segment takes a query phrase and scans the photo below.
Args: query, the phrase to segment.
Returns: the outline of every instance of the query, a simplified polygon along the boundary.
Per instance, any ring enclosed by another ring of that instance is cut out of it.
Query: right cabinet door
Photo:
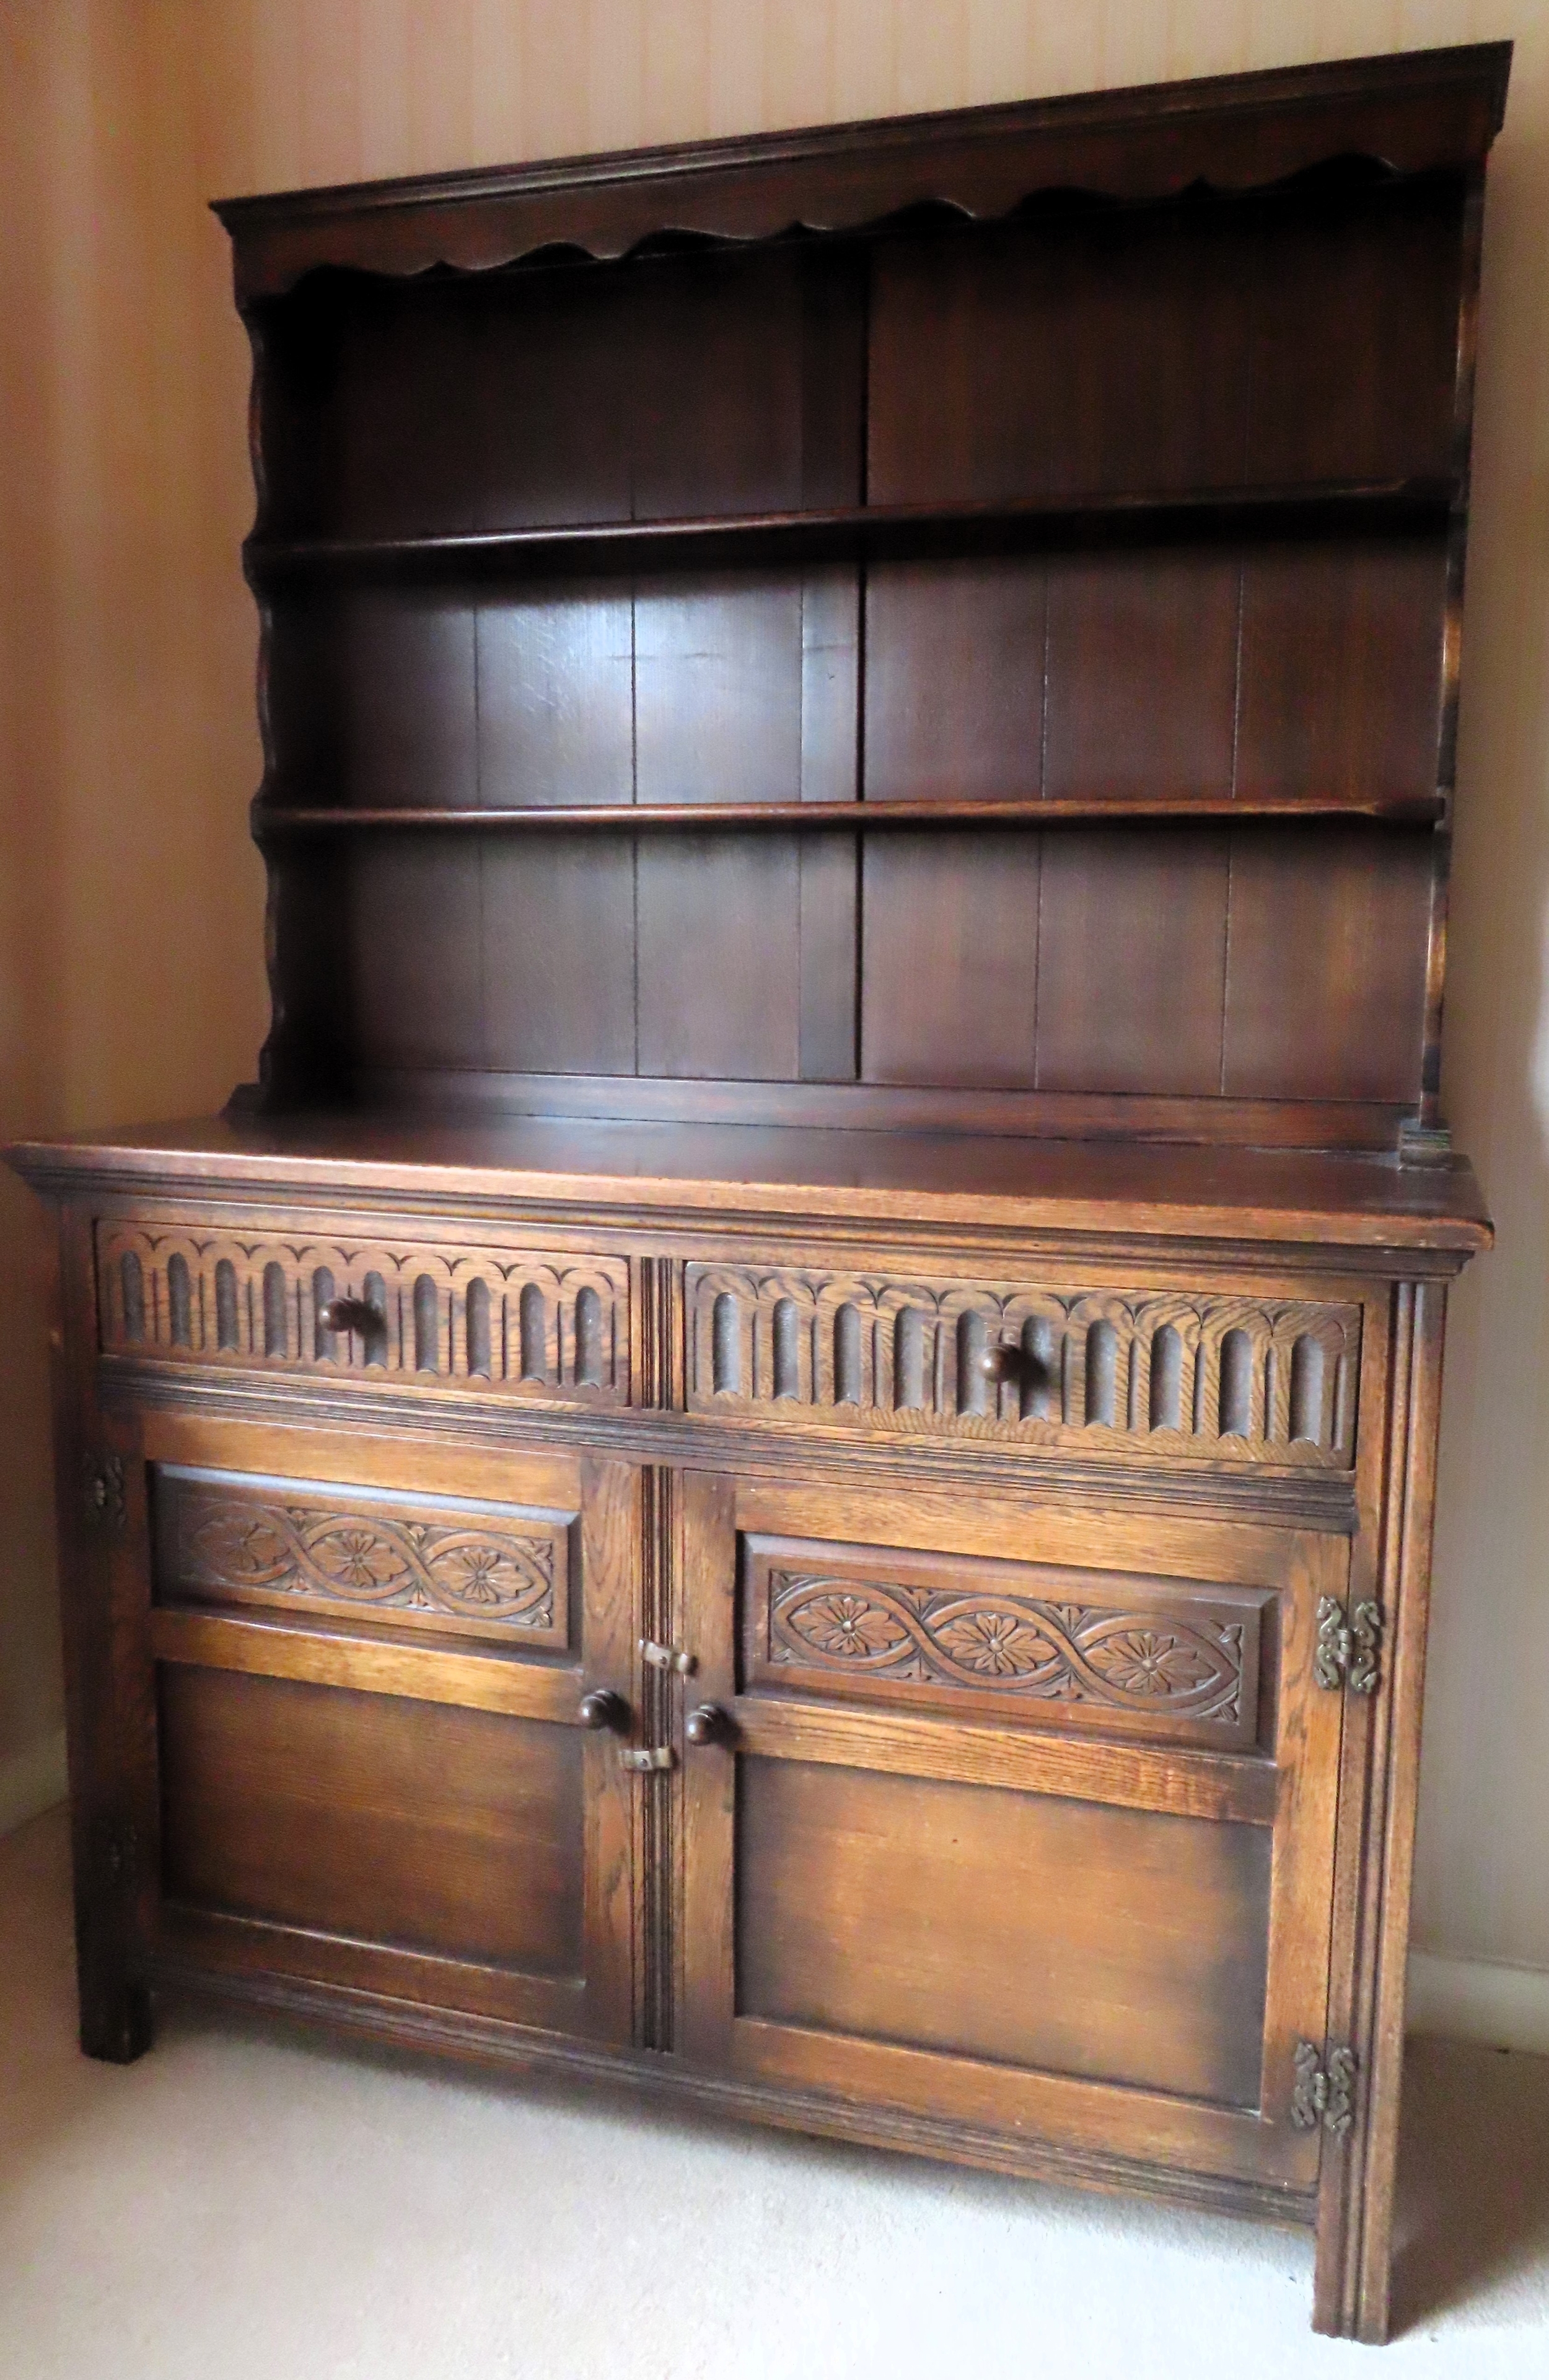
[[[896,2110],[901,2118],[1301,2192],[1316,2180],[1320,2134],[1292,2120],[1298,2044],[1324,2042],[1341,1698],[1314,1677],[1319,1598],[1344,1595],[1347,1542],[1274,1527],[1100,1512],[935,1490],[877,1492],[692,1475],[684,1483],[685,1638],[699,1664],[685,1690],[683,1896],[676,2046],[685,2058],[739,2077]]]

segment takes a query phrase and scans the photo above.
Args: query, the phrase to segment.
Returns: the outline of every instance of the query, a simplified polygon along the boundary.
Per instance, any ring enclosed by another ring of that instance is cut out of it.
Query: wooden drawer
[[[100,1344],[103,1352],[161,1362],[292,1373],[606,1405],[627,1405],[630,1395],[629,1272],[623,1257],[323,1238],[273,1240],[135,1222],[102,1221],[96,1227]],[[330,1331],[322,1310],[341,1296],[360,1300],[381,1318],[366,1330]]]
[[[1176,1290],[1043,1288],[1030,1282],[848,1274],[798,1267],[691,1264],[687,1269],[687,1399],[692,1411],[739,1413],[795,1429],[850,1426],[866,1432],[928,1433],[1168,1458],[1186,1456],[1348,1469],[1353,1461],[1361,1317],[1360,1305]]]

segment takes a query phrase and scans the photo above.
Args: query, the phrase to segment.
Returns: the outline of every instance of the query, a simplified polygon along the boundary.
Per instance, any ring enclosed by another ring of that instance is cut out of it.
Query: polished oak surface
[[[16,1147],[10,1160],[37,1184],[59,1191],[145,1182],[198,1193],[218,1184],[246,1192],[328,1198],[343,1191],[455,1199],[471,1206],[553,1199],[602,1208],[817,1214],[886,1221],[1001,1225],[1058,1234],[1163,1232],[1209,1240],[1320,1241],[1334,1246],[1430,1248],[1460,1257],[1488,1245],[1493,1232],[1472,1169],[1461,1159],[1429,1167],[1351,1155],[987,1137],[771,1127],[595,1123],[538,1116],[498,1123],[418,1123],[379,1117],[212,1118]]]
[[[223,206],[253,355],[257,521],[244,556],[260,618],[271,1038],[224,1116],[21,1146],[8,1160],[58,1210],[54,1405],[83,2046],[124,2061],[150,2046],[153,1995],[190,1985],[415,2047],[627,2084],[771,2123],[1313,2227],[1317,2328],[1384,2336],[1446,1287],[1492,1227],[1436,1108],[1483,179],[1510,53],[1496,45]]]

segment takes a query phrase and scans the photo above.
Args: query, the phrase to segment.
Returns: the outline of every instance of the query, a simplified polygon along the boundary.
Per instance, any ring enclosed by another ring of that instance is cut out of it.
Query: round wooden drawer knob
[[[974,1359],[974,1368],[979,1377],[988,1383],[997,1385],[1018,1378],[1021,1366],[1021,1351],[1013,1344],[999,1343],[984,1349]]]
[[[684,1734],[688,1742],[695,1745],[705,1745],[729,1742],[732,1734],[732,1724],[728,1716],[719,1706],[706,1703],[690,1711],[684,1718]]]
[[[385,1317],[363,1298],[342,1296],[329,1301],[319,1308],[319,1320],[322,1328],[330,1333],[366,1336],[385,1327]]]

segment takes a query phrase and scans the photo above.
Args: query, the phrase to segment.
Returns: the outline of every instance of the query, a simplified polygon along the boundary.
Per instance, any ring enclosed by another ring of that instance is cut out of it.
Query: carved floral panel
[[[748,1536],[744,1545],[744,1660],[745,1685],[942,1706],[967,1717],[973,1704],[1047,1722],[1105,1726],[1232,1746],[1253,1742],[1258,1730],[1262,1624],[1265,1591],[842,1544]]]
[[[100,1330],[103,1351],[155,1360],[249,1369],[280,1367],[317,1375],[621,1405],[630,1401],[628,1264],[623,1257],[380,1245],[358,1240],[273,1240],[103,1221],[96,1227]],[[354,1301],[373,1318],[354,1330],[331,1330],[326,1310],[340,1298]]]
[[[156,1472],[154,1495],[158,1583],[163,1597],[284,1609],[300,1606],[371,1617],[401,1617],[418,1625],[560,1650],[569,1644],[568,1515],[430,1497],[408,1499],[295,1481],[248,1481],[163,1465]]]
[[[1034,1444],[1348,1468],[1353,1460],[1361,1333],[1361,1307],[1183,1292],[1047,1291],[1019,1285],[833,1274],[799,1269],[689,1265],[687,1274],[689,1405],[699,1412],[739,1410],[776,1423],[859,1426],[869,1430],[947,1432]]]

